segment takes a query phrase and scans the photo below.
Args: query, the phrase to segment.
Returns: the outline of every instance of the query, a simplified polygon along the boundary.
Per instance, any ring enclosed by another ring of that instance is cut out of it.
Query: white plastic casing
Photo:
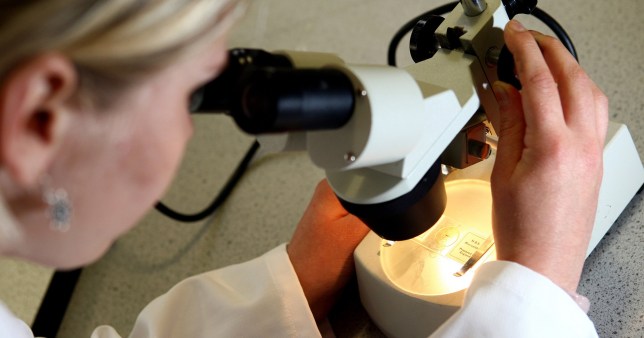
[[[389,337],[426,337],[434,331],[459,308],[466,290],[431,297],[413,294],[401,289],[388,278],[385,272],[379,255],[383,240],[371,232],[357,248],[354,254],[360,294],[363,305],[376,325]],[[589,255],[644,183],[644,168],[626,125],[611,122],[608,129],[607,140],[604,149],[604,174],[599,195],[599,203],[594,227],[587,253]],[[454,172],[457,176],[450,179],[470,178],[481,179],[489,179],[493,163],[490,159],[475,165],[461,172]],[[467,206],[463,206],[463,212],[467,212]]]

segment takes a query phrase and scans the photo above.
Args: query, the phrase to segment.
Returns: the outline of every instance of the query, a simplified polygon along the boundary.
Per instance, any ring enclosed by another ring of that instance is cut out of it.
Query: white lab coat
[[[251,261],[198,275],[184,280],[148,305],[139,316],[129,337],[188,337],[192,338],[209,337],[321,337],[320,333],[286,252],[284,244]],[[518,264],[507,262],[492,262],[484,264],[478,271],[466,296],[464,306],[431,337],[597,337],[593,324],[586,315],[568,295],[548,279]],[[5,307],[0,305],[0,338],[21,338],[33,336],[27,325],[14,317]],[[121,338],[119,334],[110,326],[100,326],[93,333],[91,338]]]

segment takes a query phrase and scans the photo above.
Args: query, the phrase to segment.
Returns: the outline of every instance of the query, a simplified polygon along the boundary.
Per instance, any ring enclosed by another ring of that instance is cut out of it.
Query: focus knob
[[[508,46],[503,46],[499,55],[497,66],[497,73],[498,79],[502,81],[512,85],[519,90],[522,88],[521,84],[516,74],[515,69],[515,62],[513,56],[507,47]]]
[[[502,0],[505,7],[506,12],[511,20],[515,15],[520,14],[531,14],[534,9],[536,8],[537,4],[537,0]]]
[[[439,42],[434,33],[444,20],[442,16],[431,15],[418,21],[413,30],[410,39],[410,53],[414,62],[418,63],[433,57],[440,47]]]

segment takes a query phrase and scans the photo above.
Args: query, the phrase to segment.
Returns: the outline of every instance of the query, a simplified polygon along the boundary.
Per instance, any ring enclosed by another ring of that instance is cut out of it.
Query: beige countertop
[[[318,180],[323,178],[323,171],[313,166],[304,153],[279,154],[258,158],[227,202],[212,218],[197,224],[180,224],[151,211],[140,225],[118,241],[103,259],[84,270],[60,331],[59,337],[88,337],[97,325],[110,324],[126,337],[138,313],[150,301],[187,276],[251,259],[288,240]],[[229,39],[231,47],[254,47],[268,50],[289,49],[335,53],[350,63],[385,64],[389,39],[403,23],[445,1],[399,1],[372,0],[367,2],[357,0],[298,1],[296,0],[263,0],[254,2],[243,21]],[[539,0],[539,7],[555,17],[569,33],[578,50],[581,63],[610,98],[610,119],[628,125],[641,157],[644,155],[644,2],[638,0],[607,1],[568,0],[569,1]],[[590,316],[602,337],[642,337],[644,327],[644,289],[641,268],[644,261],[643,196],[636,196],[587,261],[579,291],[592,301]],[[253,139],[239,132],[232,122],[222,116],[199,116],[195,118],[196,132],[176,182],[163,200],[172,207],[188,212],[200,209],[209,203],[251,143]],[[353,289],[330,317],[339,337],[373,337],[382,335],[364,313]],[[25,293],[33,295],[42,294],[42,284],[30,287],[14,281],[6,287],[1,299],[29,321],[30,310],[16,310]],[[7,268],[0,262],[0,269],[6,277],[46,280],[47,270],[36,277],[20,267]],[[410,63],[405,47],[399,50],[399,63]],[[6,288],[24,291],[6,292]]]

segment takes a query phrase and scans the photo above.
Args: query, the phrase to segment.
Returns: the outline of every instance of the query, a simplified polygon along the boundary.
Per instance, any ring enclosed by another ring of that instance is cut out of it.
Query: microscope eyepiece
[[[229,64],[221,75],[195,92],[191,97],[190,108],[193,113],[214,112],[225,112],[232,116],[241,129],[252,134],[333,129],[341,127],[351,118],[354,109],[355,93],[353,84],[349,76],[340,70],[331,68],[296,69],[286,56],[253,49],[234,49],[229,52]]]
[[[346,74],[339,70],[327,68],[321,69],[274,69],[258,70],[249,75],[244,81],[244,85],[240,86],[234,96],[239,98],[231,108],[230,113],[240,128],[246,132],[253,134],[293,131],[304,131],[334,129],[341,127],[350,119],[353,113],[355,92],[351,81]]]

